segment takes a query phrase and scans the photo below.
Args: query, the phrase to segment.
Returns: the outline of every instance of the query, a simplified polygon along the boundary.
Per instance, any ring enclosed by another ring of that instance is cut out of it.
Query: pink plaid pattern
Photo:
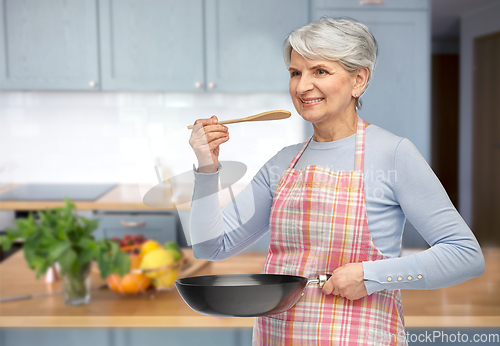
[[[334,171],[328,168],[317,166],[308,166],[300,171],[293,168],[311,140],[312,136],[292,161],[280,180],[273,202],[270,220],[271,242],[264,268],[264,273],[299,275],[307,277],[328,273],[347,263],[385,259],[384,255],[374,246],[367,223],[363,178],[365,122],[358,117],[355,157],[355,172]],[[295,306],[285,312],[271,316],[255,318],[253,345],[407,345],[404,336],[404,321],[400,291],[381,291],[355,301],[350,301],[338,296],[322,294],[321,289],[310,287]]]

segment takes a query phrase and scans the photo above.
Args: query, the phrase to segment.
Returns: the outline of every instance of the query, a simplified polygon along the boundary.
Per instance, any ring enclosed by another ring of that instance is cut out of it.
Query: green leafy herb
[[[62,275],[69,273],[75,277],[81,272],[81,268],[87,266],[93,260],[97,261],[102,278],[106,278],[110,274],[115,273],[122,276],[130,271],[130,258],[126,253],[121,251],[117,243],[107,239],[96,241],[92,234],[98,226],[98,220],[90,220],[74,213],[75,206],[69,199],[65,197],[65,206],[49,209],[38,213],[39,220],[35,219],[33,213],[29,213],[28,218],[14,220],[16,228],[12,229],[6,229],[6,234],[0,237],[0,244],[5,252],[10,249],[14,241],[20,239],[24,241],[23,247],[24,255],[30,268],[36,271],[37,278],[44,274],[52,265],[58,262],[60,266]]]

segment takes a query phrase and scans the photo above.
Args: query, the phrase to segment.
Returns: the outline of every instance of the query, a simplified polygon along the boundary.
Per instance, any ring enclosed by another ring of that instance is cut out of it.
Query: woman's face
[[[349,74],[338,62],[326,60],[308,60],[303,57],[294,50],[292,50],[291,57],[289,90],[292,100],[297,111],[305,120],[317,125],[324,122],[330,121],[339,116],[345,116],[355,112],[353,93],[356,78],[356,74]]]

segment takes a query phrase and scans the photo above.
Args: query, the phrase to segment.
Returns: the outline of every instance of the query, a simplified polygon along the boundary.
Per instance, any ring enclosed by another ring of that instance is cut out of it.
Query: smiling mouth
[[[305,104],[309,104],[322,101],[325,98],[317,98],[319,99],[307,100],[302,100],[301,98],[302,103]]]

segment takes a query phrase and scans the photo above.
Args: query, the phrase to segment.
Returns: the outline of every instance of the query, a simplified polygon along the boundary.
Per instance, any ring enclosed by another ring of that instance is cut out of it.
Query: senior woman
[[[251,245],[267,232],[271,231],[271,241],[263,272],[311,277],[317,274],[328,273],[332,275],[322,289],[309,289],[294,307],[280,314],[255,319],[253,344],[266,345],[339,345],[375,344],[382,340],[395,344],[405,344],[403,309],[401,304],[400,289],[431,289],[454,285],[479,275],[484,271],[484,258],[474,235],[453,206],[438,179],[412,143],[358,117],[357,111],[361,106],[360,98],[372,77],[377,51],[376,41],[368,27],[354,20],[324,18],[292,32],[285,43],[284,58],[290,73],[289,92],[298,113],[314,127],[314,135],[305,142],[283,148],[262,167],[250,183],[235,199],[240,212],[251,210],[255,212],[243,222],[232,204],[220,210],[217,193],[218,171],[224,169],[218,162],[219,146],[229,140],[228,128],[219,124],[216,117],[197,120],[189,142],[198,158],[199,168],[195,172],[195,190],[192,204],[190,233],[195,256],[209,260],[221,260],[234,255]],[[432,247],[422,252],[399,258],[405,218],[409,220]]]

